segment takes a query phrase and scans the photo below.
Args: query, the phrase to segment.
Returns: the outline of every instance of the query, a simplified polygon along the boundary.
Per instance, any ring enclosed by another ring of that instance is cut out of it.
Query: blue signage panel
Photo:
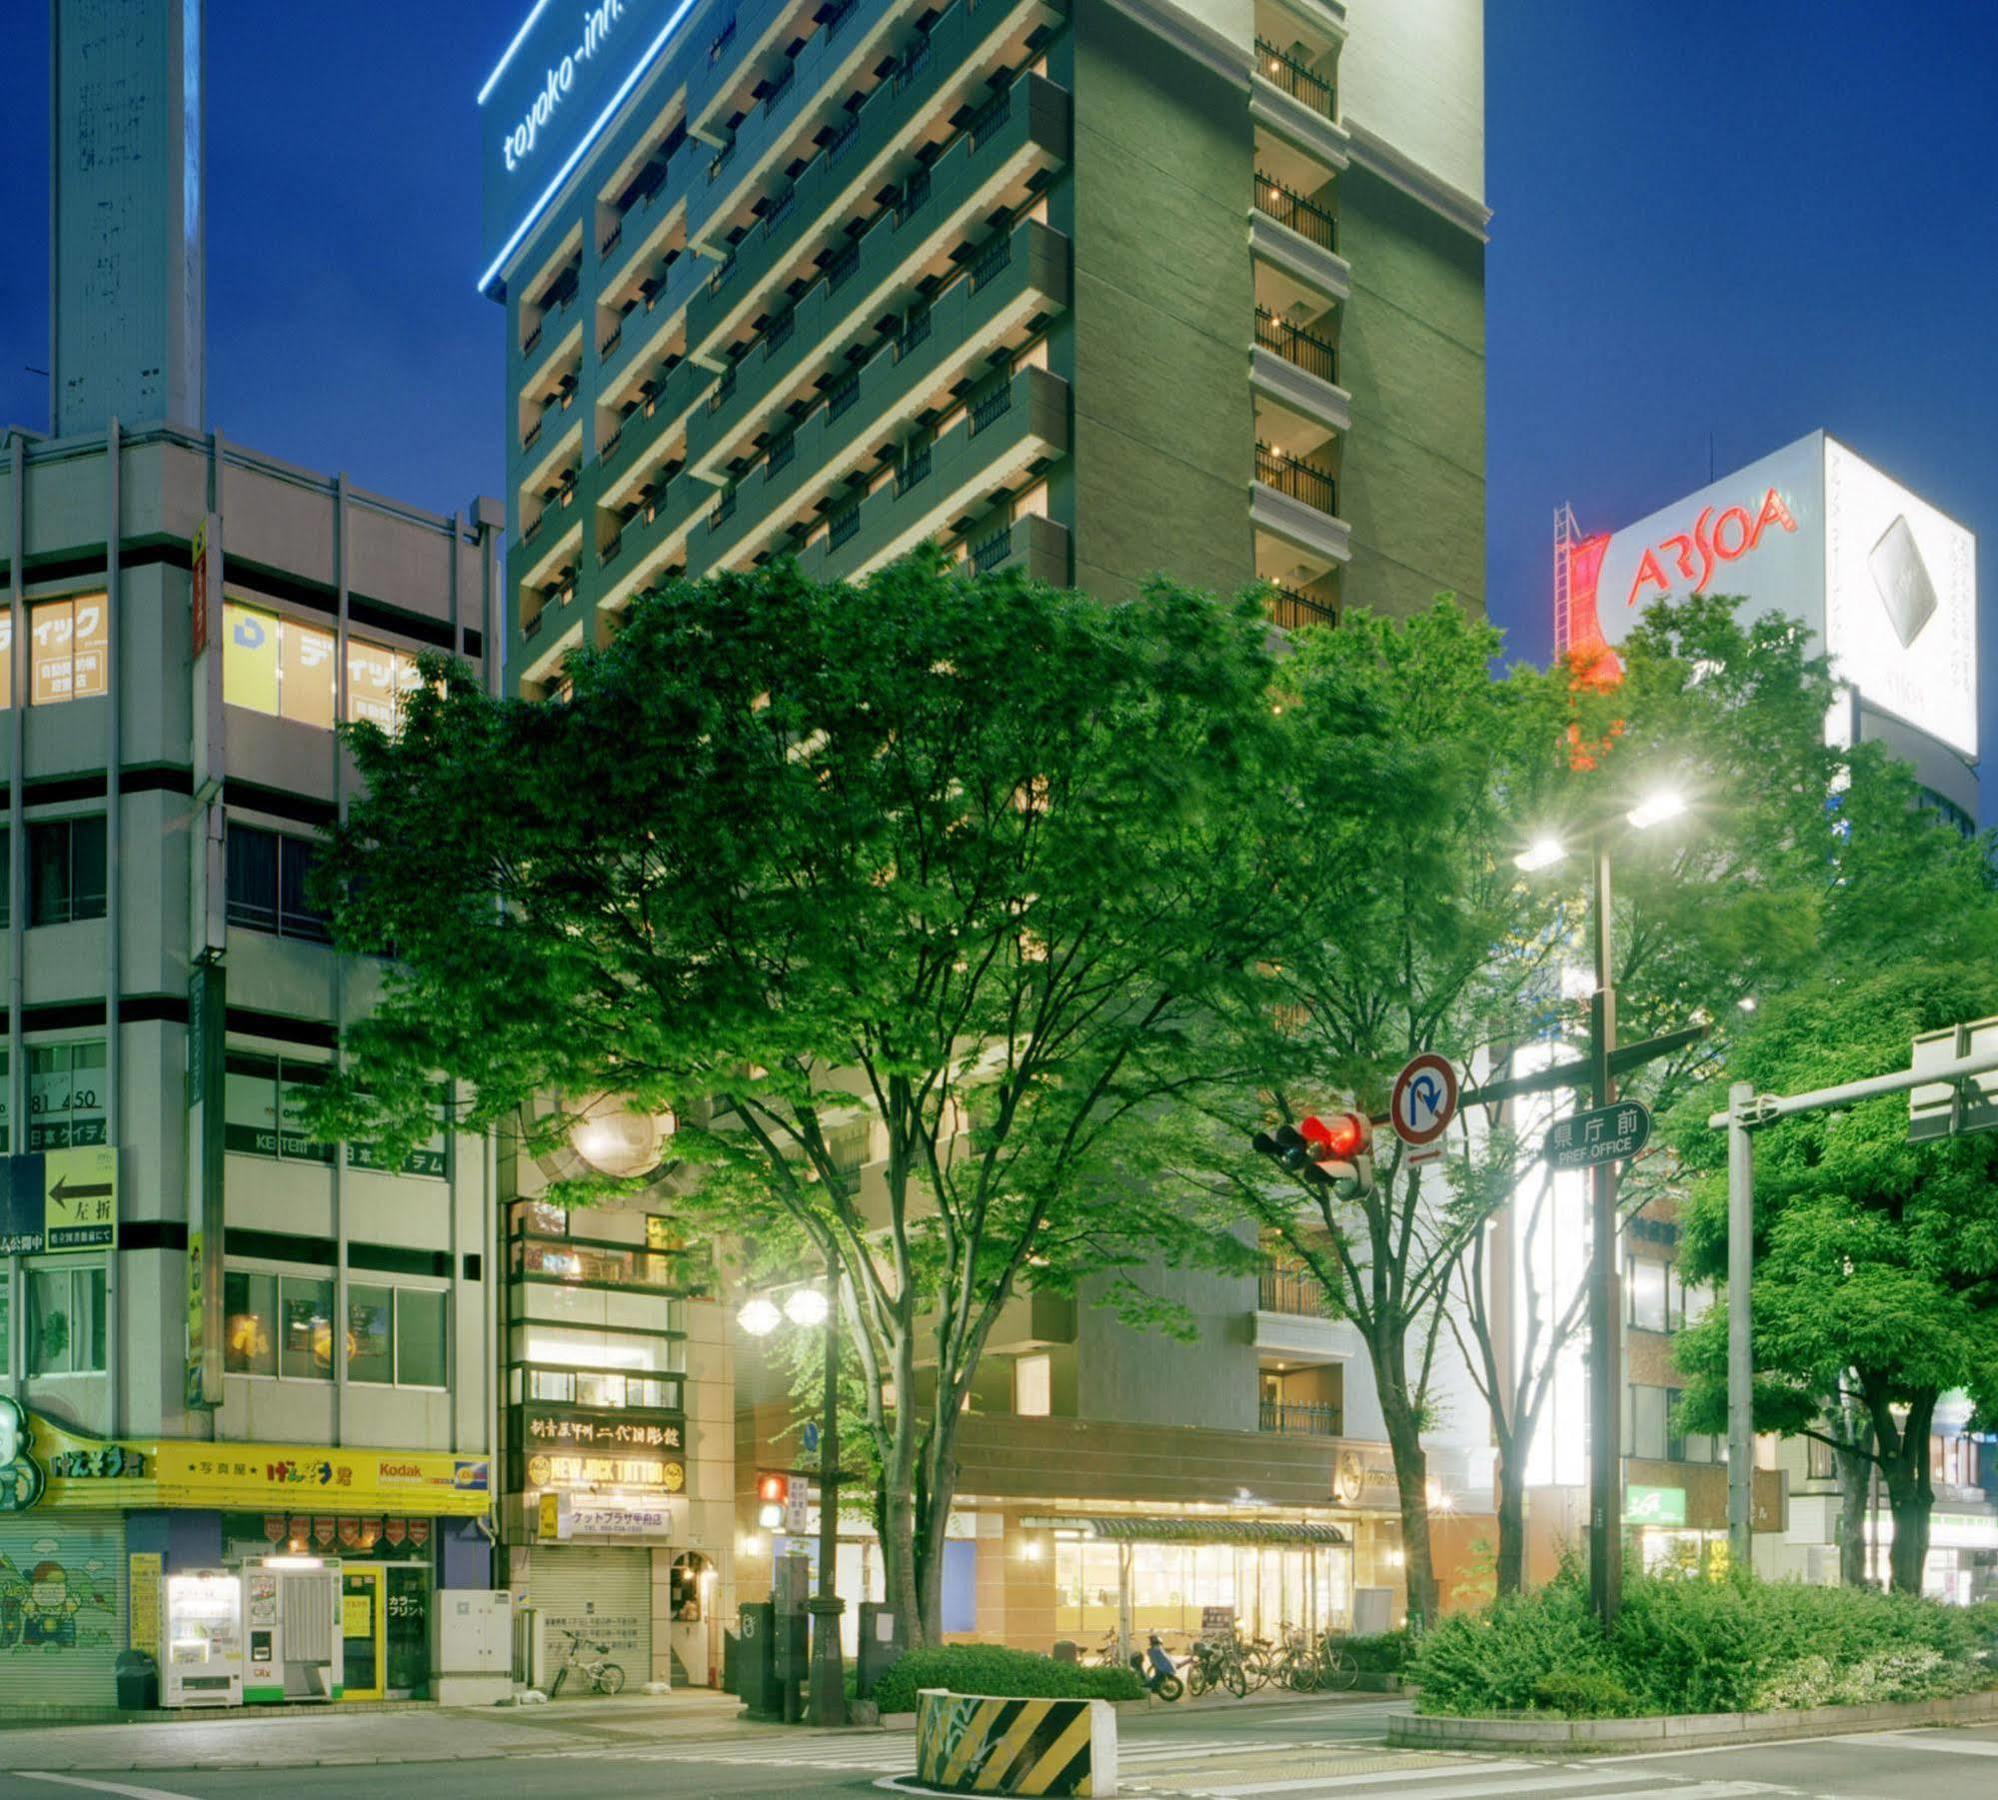
[[[678,31],[697,0],[538,0],[480,91],[484,176],[481,291],[487,291],[629,96]]]

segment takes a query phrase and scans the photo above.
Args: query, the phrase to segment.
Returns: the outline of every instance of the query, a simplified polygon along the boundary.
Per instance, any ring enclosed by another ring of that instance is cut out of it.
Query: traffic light
[[[1364,1115],[1352,1111],[1323,1116],[1306,1116],[1298,1127],[1282,1123],[1272,1132],[1255,1132],[1251,1145],[1310,1186],[1331,1188],[1339,1199],[1356,1199],[1370,1193],[1373,1187],[1372,1125]]]
[[[764,1472],[759,1474],[757,1482],[758,1524],[762,1529],[774,1531],[783,1525],[790,1478],[781,1473]]]

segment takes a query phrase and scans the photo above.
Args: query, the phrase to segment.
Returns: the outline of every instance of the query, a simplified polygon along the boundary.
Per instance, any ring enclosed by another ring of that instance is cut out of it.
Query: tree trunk
[[[1867,1584],[1867,1551],[1865,1523],[1873,1465],[1862,1442],[1851,1449],[1839,1448],[1834,1455],[1840,1485],[1838,1536],[1840,1584],[1850,1588],[1864,1588]]]
[[[1382,1384],[1383,1416],[1395,1471],[1402,1528],[1408,1623],[1417,1629],[1436,1622],[1436,1587],[1430,1531],[1426,1463],[1417,1415],[1401,1393]]]
[[[1933,1496],[1925,1465],[1913,1477],[1903,1465],[1889,1468],[1887,1482],[1894,1529],[1890,1560],[1891,1586],[1896,1593],[1919,1595],[1923,1590],[1923,1580],[1930,1539]],[[1916,1449],[1925,1456],[1927,1447],[1925,1440]]]
[[[1498,1540],[1495,1573],[1495,1592],[1498,1599],[1517,1597],[1524,1592],[1525,1533],[1525,1486],[1523,1461],[1515,1450],[1501,1454],[1497,1503]]]

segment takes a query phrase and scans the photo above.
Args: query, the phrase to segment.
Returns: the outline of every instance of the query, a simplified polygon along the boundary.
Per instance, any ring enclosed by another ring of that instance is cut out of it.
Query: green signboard
[[[1625,1512],[1626,1522],[1632,1525],[1658,1525],[1685,1526],[1687,1519],[1687,1496],[1684,1488],[1648,1486],[1633,1484],[1627,1488]]]

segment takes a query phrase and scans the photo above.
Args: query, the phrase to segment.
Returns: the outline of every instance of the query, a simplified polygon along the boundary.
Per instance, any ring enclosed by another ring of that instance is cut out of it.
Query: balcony
[[[1265,308],[1257,308],[1251,363],[1251,383],[1256,395],[1257,439],[1285,454],[1309,453],[1323,443],[1328,433],[1344,433],[1351,428],[1351,398],[1336,382],[1338,355],[1331,342],[1292,324]]]
[[[1337,253],[1337,223],[1333,215],[1268,173],[1258,170],[1254,187],[1254,202],[1257,209],[1324,251]]]
[[[1352,268],[1336,251],[1337,229],[1334,217],[1265,169],[1259,169],[1252,185],[1252,204],[1248,216],[1251,248],[1257,262],[1256,288],[1259,301],[1274,311],[1286,311],[1300,303],[1319,313],[1329,303],[1350,297]]]
[[[1312,463],[1259,444],[1257,448],[1256,481],[1329,516],[1337,516],[1335,478]]]
[[[806,548],[798,560],[807,576],[818,581],[857,577],[907,552],[923,539],[939,535],[968,512],[983,509],[986,497],[1068,450],[1069,384],[1046,370],[1028,366],[980,403],[976,430],[970,409],[961,410],[930,447],[930,474],[910,484],[884,483],[860,501],[852,538],[835,549],[823,537]]]
[[[1337,118],[1336,97],[1332,84],[1277,45],[1259,37],[1256,41],[1256,73],[1327,121]]]
[[[1260,1271],[1258,1303],[1260,1310],[1290,1315],[1322,1318],[1331,1317],[1325,1288],[1308,1269],[1299,1264],[1266,1259]]]
[[[931,169],[928,199],[919,211],[903,220],[887,210],[852,248],[851,270],[831,264],[796,303],[784,331],[790,342],[773,355],[742,360],[733,399],[695,424],[690,462],[708,479],[718,481],[752,434],[778,429],[792,402],[808,393],[816,375],[845,367],[849,346],[878,343],[877,321],[906,305],[916,272],[933,266],[977,227],[1009,190],[1025,197],[1029,176],[1056,167],[1068,154],[1068,105],[1066,92],[1037,76],[1008,90],[1008,115],[981,142],[964,132]],[[1007,286],[995,269],[986,284],[1002,290]],[[701,330],[690,320],[690,342]]]
[[[1311,576],[1350,558],[1350,529],[1337,514],[1337,485],[1332,475],[1312,462],[1261,441],[1255,451],[1255,478],[1251,488],[1251,515],[1257,534],[1257,567],[1286,567],[1296,559],[1276,554],[1263,540],[1268,537],[1290,550],[1309,552]]]
[[[1343,1436],[1343,1410],[1329,1404],[1273,1402],[1265,1400],[1259,1404],[1259,1431],[1289,1437],[1332,1438]]]
[[[1306,372],[1329,384],[1337,384],[1337,351],[1332,344],[1310,332],[1289,324],[1263,308],[1257,308],[1254,341]]]
[[[1056,16],[1046,4],[1009,8],[960,0],[936,22],[909,61],[920,69],[920,78],[881,80],[839,136],[818,153],[791,186],[786,231],[753,230],[736,245],[737,265],[725,292],[697,297],[689,312],[689,340],[697,352],[707,351],[775,301],[769,283],[793,276],[817,242],[833,245],[842,226],[895,174],[890,165],[905,134],[954,99],[985,91],[981,73],[998,47],[1020,33],[1016,20]],[[1067,96],[1041,77],[1014,82],[984,131],[1002,128],[1025,88],[1036,87]],[[1058,153],[1067,155],[1066,106]],[[982,132],[960,134],[983,151]],[[809,92],[810,81],[802,72],[796,87]],[[808,235],[798,235],[799,221],[809,222]]]
[[[971,564],[978,574],[994,574],[1017,568],[1030,580],[1054,586],[1067,586],[1070,580],[1070,533],[1060,522],[1035,513],[1015,520],[1000,531],[981,535],[970,551]]]

